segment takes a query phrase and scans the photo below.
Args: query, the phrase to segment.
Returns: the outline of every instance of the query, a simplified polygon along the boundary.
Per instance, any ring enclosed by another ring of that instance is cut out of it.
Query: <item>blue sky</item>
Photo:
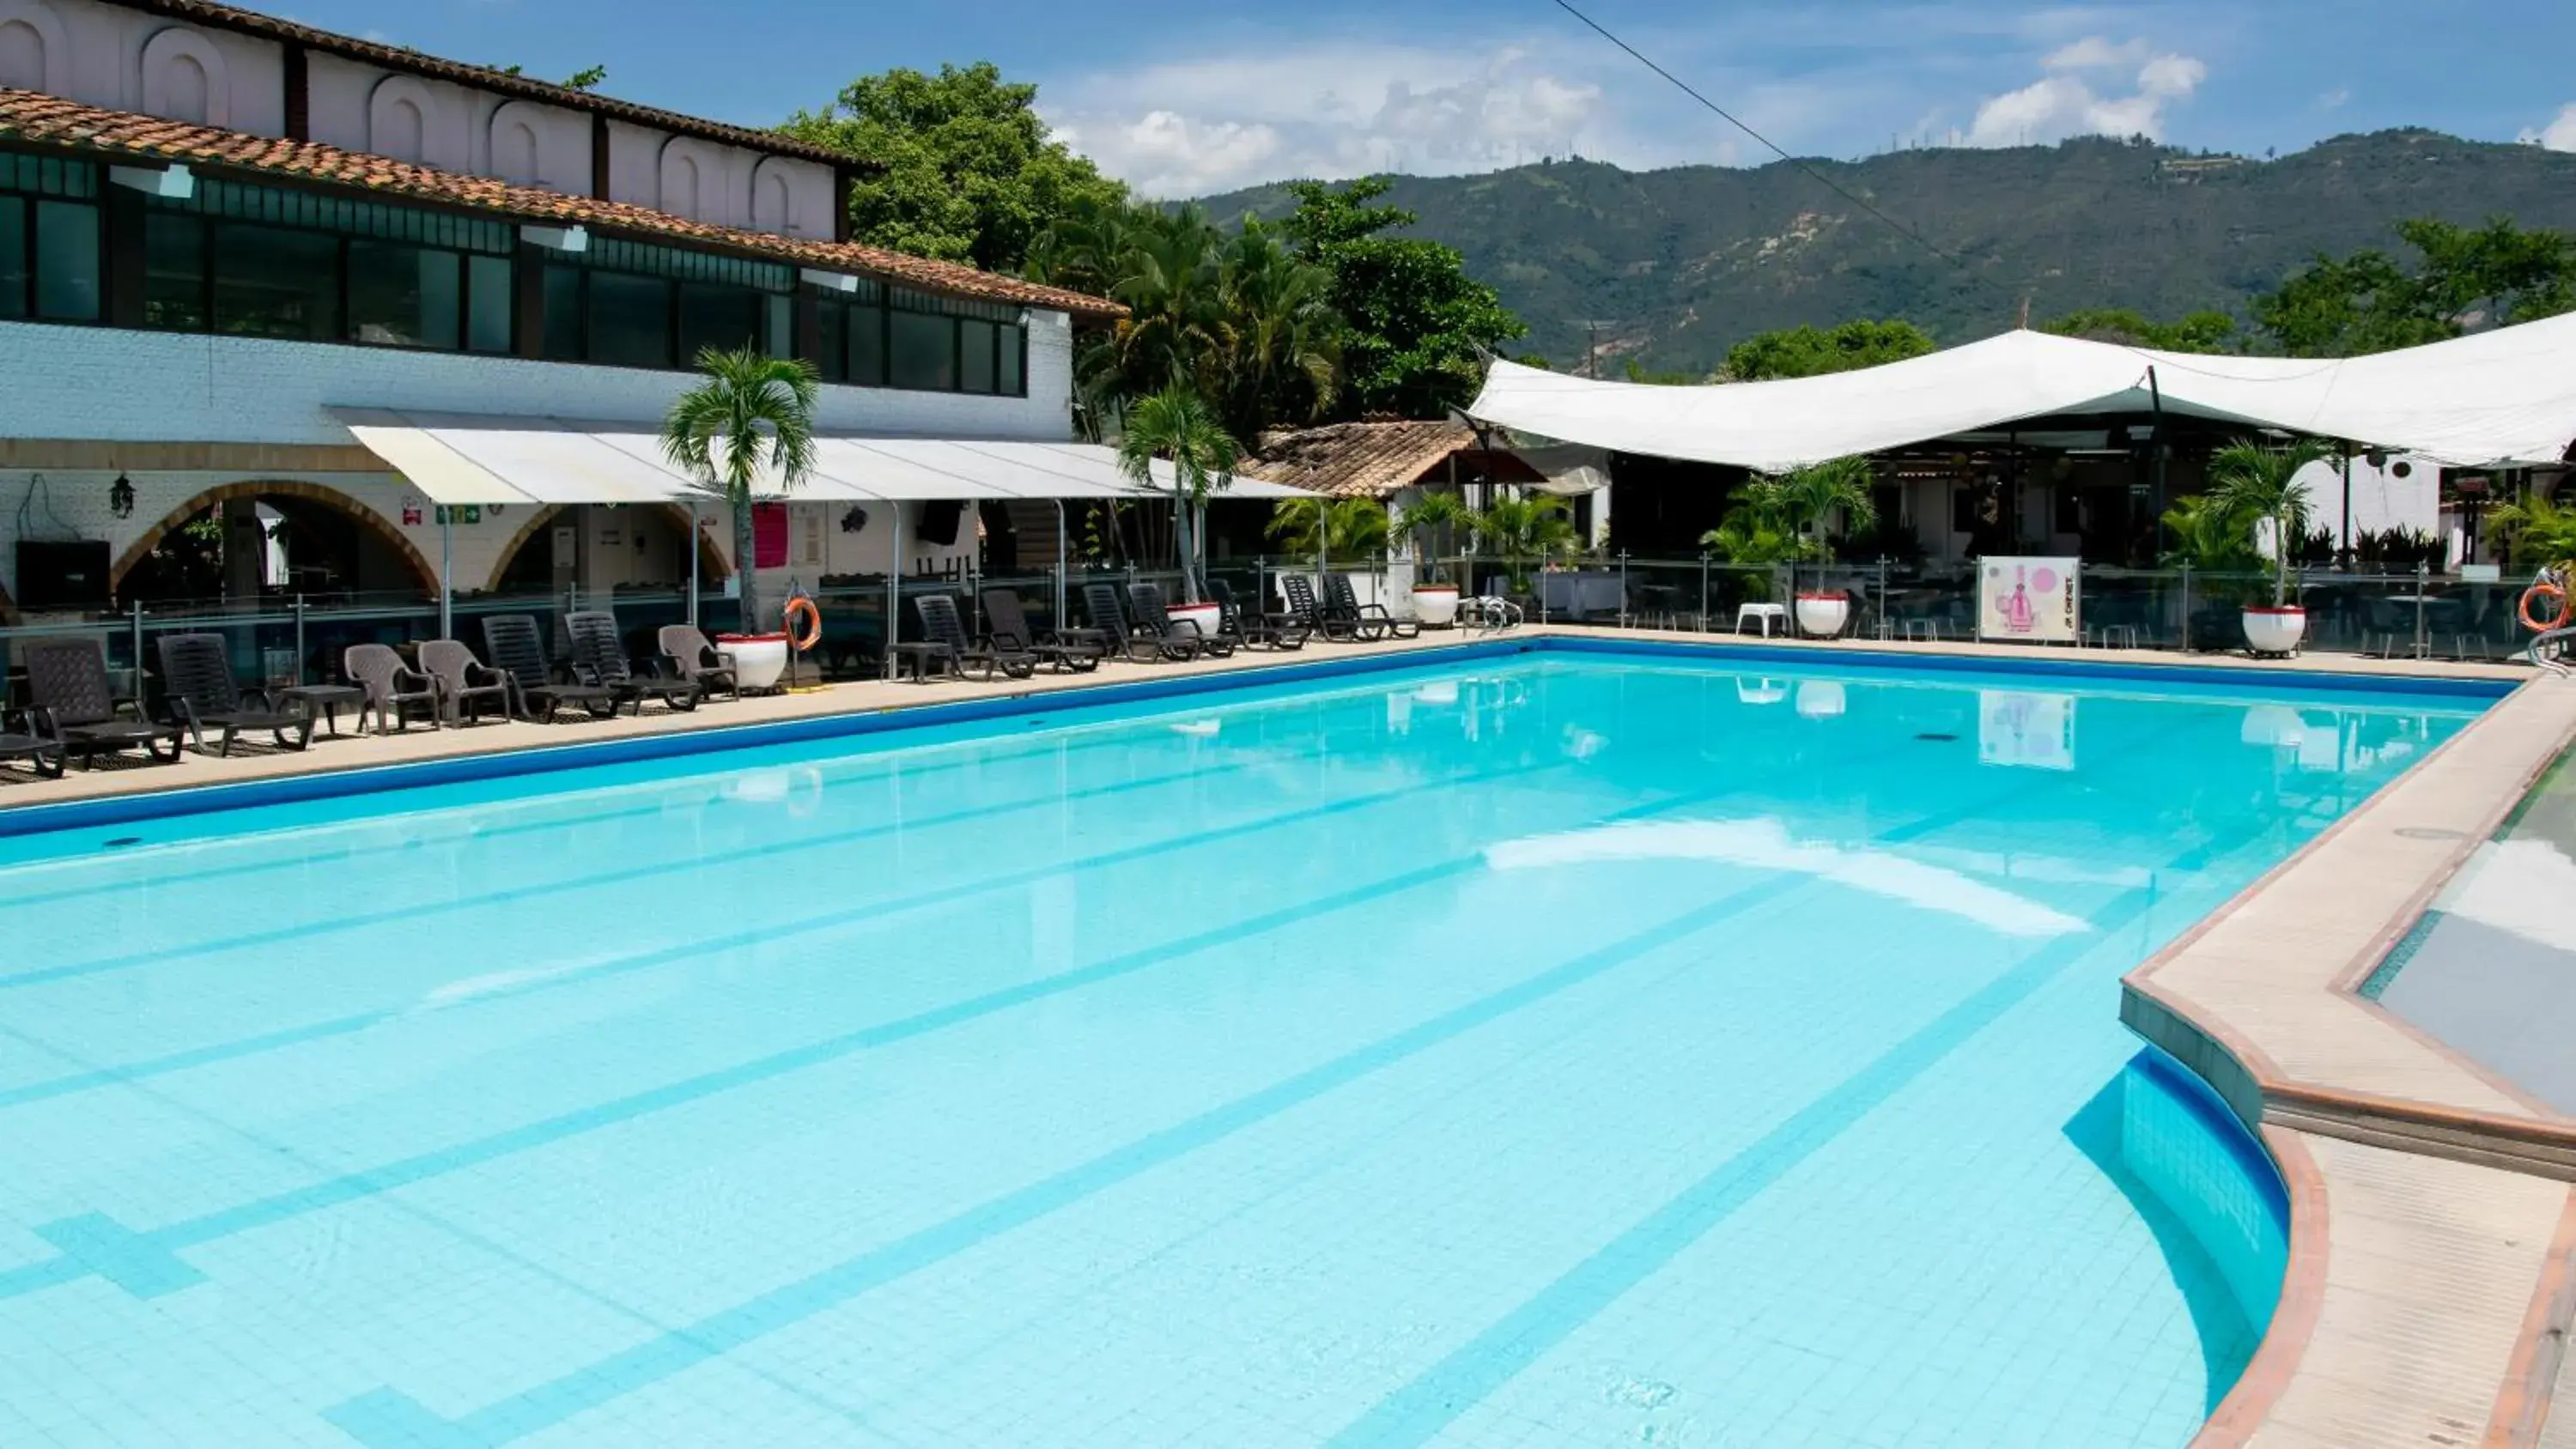
[[[1038,81],[1048,118],[1106,168],[1157,195],[1195,194],[1288,175],[1480,170],[1567,152],[1638,166],[1758,163],[1766,153],[1587,32],[1547,0],[1211,0],[1192,6],[1126,6],[1091,0],[976,0],[973,4],[743,0],[722,7],[668,0],[294,0],[295,18],[460,59],[519,64],[548,77],[604,62],[611,94],[752,125],[827,101],[851,76],[891,66],[992,59],[1012,78]],[[2476,138],[2576,147],[2576,4],[2488,0],[2444,7],[2387,0],[2048,6],[1860,0],[1718,5],[1677,0],[1577,0],[1605,24],[1794,152],[1851,157],[1901,144],[2014,144],[2088,131],[2144,132],[2178,145],[2250,152],[2295,149],[2340,132],[2420,124]]]

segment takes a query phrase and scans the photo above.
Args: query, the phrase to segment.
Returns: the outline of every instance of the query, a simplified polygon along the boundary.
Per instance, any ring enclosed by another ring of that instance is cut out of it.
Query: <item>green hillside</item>
[[[1711,368],[1734,340],[1771,328],[1868,316],[1909,318],[1947,345],[2009,328],[2025,295],[2035,321],[2083,307],[2120,306],[2163,318],[2212,307],[2234,312],[2315,252],[2389,245],[2394,221],[2423,214],[2468,223],[2501,213],[2524,225],[2576,230],[2576,154],[2464,140],[2419,130],[2341,137],[2272,161],[2210,156],[2096,138],[2028,149],[1899,151],[1857,163],[1810,163],[1961,260],[1944,262],[1785,162],[1756,169],[1692,167],[1637,173],[1599,162],[1558,162],[1468,177],[1400,177],[1388,199],[1421,215],[1421,233],[1449,243],[1532,325],[1527,347],[1566,367],[1583,357],[1586,321],[1602,321],[1603,352],[1660,369]],[[1217,217],[1289,210],[1277,186],[1204,199]]]

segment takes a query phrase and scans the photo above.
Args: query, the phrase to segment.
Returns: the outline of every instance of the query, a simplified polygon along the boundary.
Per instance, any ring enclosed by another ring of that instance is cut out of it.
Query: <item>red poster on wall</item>
[[[753,505],[754,567],[765,569],[785,567],[789,554],[789,522],[787,506],[778,502]]]

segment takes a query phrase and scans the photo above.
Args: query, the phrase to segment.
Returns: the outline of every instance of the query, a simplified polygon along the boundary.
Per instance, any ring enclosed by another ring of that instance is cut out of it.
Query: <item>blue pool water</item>
[[[1728,670],[1671,658],[1543,653],[949,727],[144,822],[9,842],[0,901],[0,1445],[2181,1445],[2252,1352],[2281,1263],[2278,1186],[2208,1102],[2116,1026],[2116,977],[2466,722],[2477,701],[2396,693],[2260,693],[2049,676]]]

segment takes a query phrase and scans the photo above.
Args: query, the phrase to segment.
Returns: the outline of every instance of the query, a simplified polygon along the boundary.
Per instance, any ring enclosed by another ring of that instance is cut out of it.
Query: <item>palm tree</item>
[[[814,467],[813,413],[820,377],[811,362],[769,357],[752,346],[733,351],[703,348],[695,364],[705,379],[673,402],[661,434],[665,455],[707,491],[722,496],[732,512],[742,628],[757,633],[764,623],[758,595],[752,509],[754,481],[765,463],[783,492],[799,486]]]
[[[1815,558],[1831,563],[1832,549],[1826,520],[1839,509],[1847,527],[1857,530],[1874,526],[1877,514],[1872,490],[1875,479],[1874,465],[1866,457],[1848,456],[1798,468],[1784,475],[1758,477],[1747,491],[1766,485],[1768,505],[1793,534],[1804,535],[1811,544]]]
[[[1226,424],[1238,438],[1254,438],[1270,422],[1308,422],[1322,415],[1336,395],[1339,369],[1338,321],[1327,300],[1331,279],[1323,270],[1300,259],[1272,227],[1250,218],[1218,254],[1216,314],[1208,328],[1210,345],[1199,361],[1200,383],[1219,403]]]
[[[1570,552],[1579,542],[1565,499],[1546,494],[1498,497],[1476,513],[1474,529],[1480,545],[1487,546],[1509,566],[1511,591],[1519,594],[1528,591],[1527,566],[1559,552]]]
[[[1312,497],[1282,500],[1276,504],[1265,535],[1280,542],[1289,554],[1300,559],[1319,557],[1328,568],[1332,559],[1363,560],[1383,551],[1388,537],[1386,508],[1372,498],[1331,499]]]
[[[2269,447],[2244,438],[2215,451],[2210,462],[2211,503],[2245,524],[2253,520],[2270,520],[2274,544],[2275,578],[2274,608],[2285,606],[2293,542],[2303,530],[2309,507],[2309,488],[2297,476],[2307,465],[2333,456],[2330,449],[2311,439],[2286,447]]]
[[[2491,535],[2507,548],[2516,568],[2566,568],[2576,557],[2576,503],[2560,507],[2548,493],[2535,490],[2521,501],[2496,505],[2486,516]]]
[[[1117,453],[1122,472],[1142,486],[1153,487],[1152,463],[1162,459],[1172,466],[1176,533],[1181,565],[1183,603],[1196,604],[1201,597],[1197,554],[1204,503],[1209,494],[1229,487],[1242,450],[1195,390],[1177,385],[1138,400],[1128,409]]]
[[[2167,567],[2186,566],[2218,572],[2249,571],[2257,560],[2252,545],[2251,532],[2237,512],[2204,494],[2178,496],[2161,518],[2163,532],[2174,540],[2173,546],[2162,554],[2160,562]]]
[[[1443,577],[1440,544],[1446,539],[1461,536],[1472,523],[1475,513],[1458,493],[1444,492],[1423,492],[1403,513],[1402,521],[1419,560],[1424,566],[1423,581],[1438,581]]]

